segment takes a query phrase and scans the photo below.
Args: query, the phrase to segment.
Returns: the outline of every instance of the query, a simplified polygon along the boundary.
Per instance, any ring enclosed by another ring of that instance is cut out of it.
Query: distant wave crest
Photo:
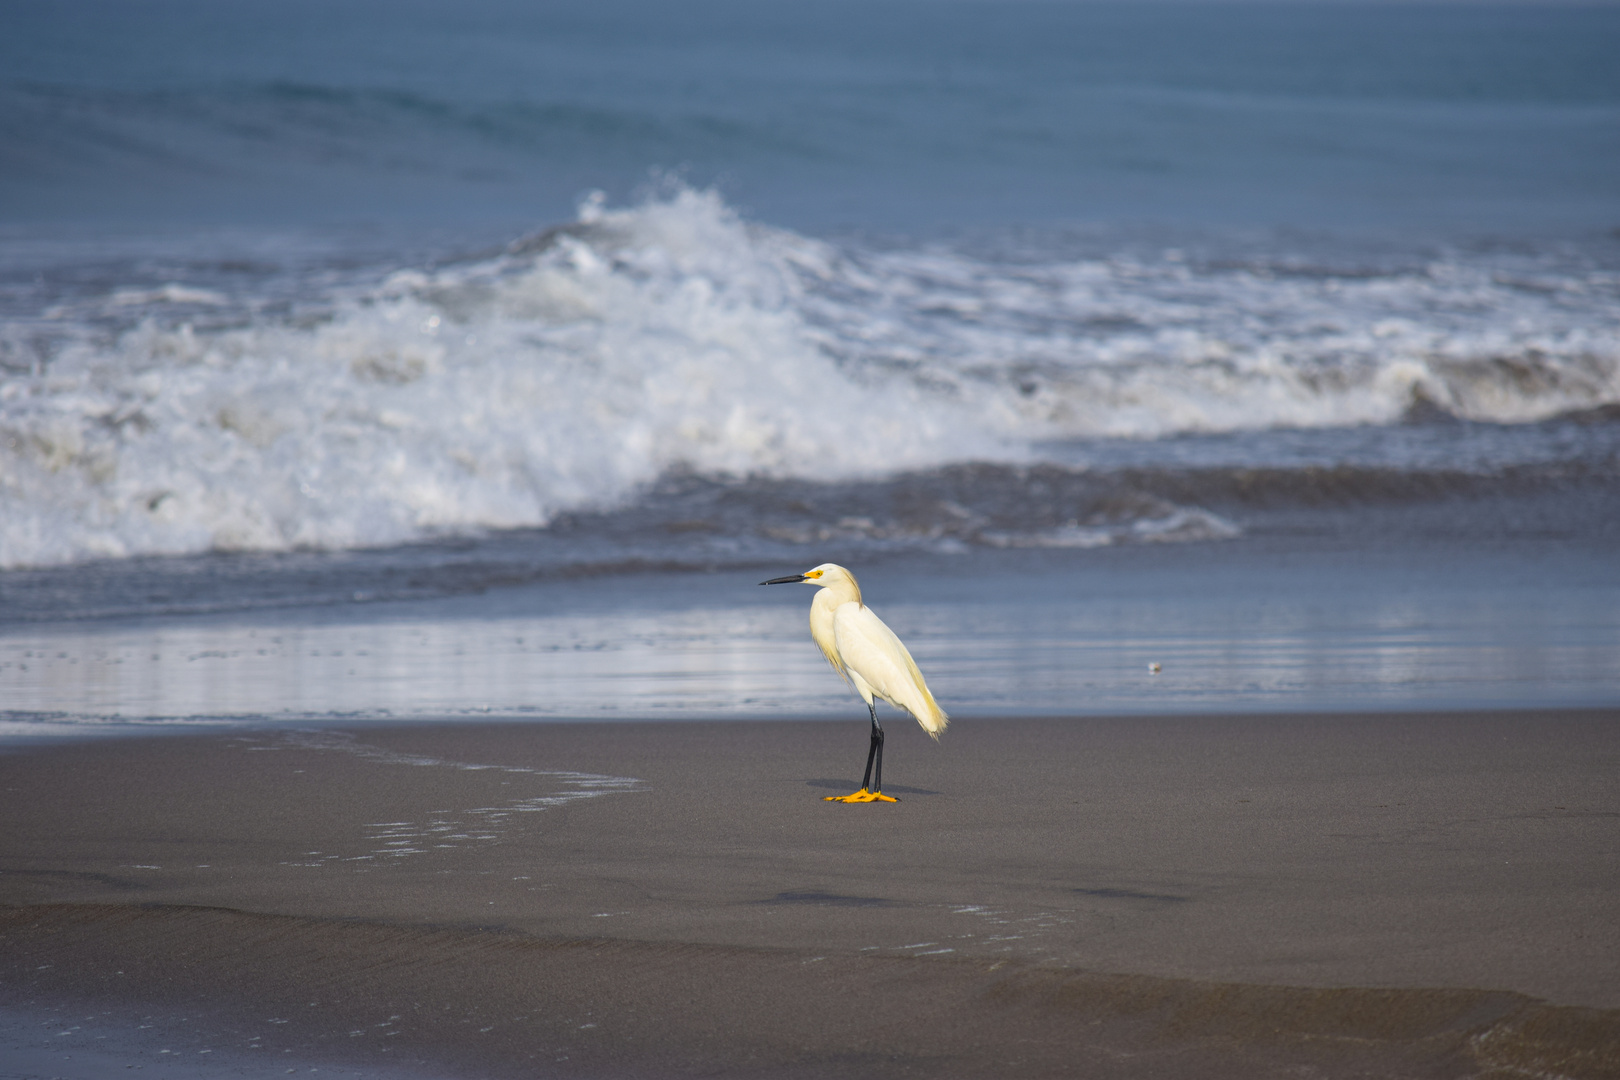
[[[748,149],[814,157],[824,151],[757,124],[702,111],[674,115],[644,107],[570,101],[464,100],[413,90],[278,80],[218,87],[123,89],[29,83],[0,83],[0,112],[6,137],[0,145],[0,178],[47,184],[103,180],[109,170],[184,186],[198,179],[241,181],[260,174],[289,175],[288,168],[376,170],[377,178],[392,172],[455,177],[469,173],[518,180],[522,169],[554,161],[622,161],[638,171],[647,162]]]

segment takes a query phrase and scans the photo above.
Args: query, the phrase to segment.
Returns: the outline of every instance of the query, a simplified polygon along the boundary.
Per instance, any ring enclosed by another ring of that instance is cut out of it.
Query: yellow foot
[[[878,801],[887,802],[899,802],[897,798],[885,795],[880,792],[870,792],[865,787],[847,796],[832,796],[824,797],[824,801],[835,801],[847,803],[866,803]]]

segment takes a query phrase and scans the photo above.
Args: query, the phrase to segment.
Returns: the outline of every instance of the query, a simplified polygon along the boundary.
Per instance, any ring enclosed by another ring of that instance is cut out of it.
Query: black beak
[[[799,583],[805,581],[807,577],[803,574],[776,578],[759,583],[761,585],[770,585],[788,583]]]

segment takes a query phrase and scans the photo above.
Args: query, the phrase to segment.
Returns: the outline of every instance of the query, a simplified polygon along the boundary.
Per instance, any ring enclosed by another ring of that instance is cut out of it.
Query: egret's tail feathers
[[[917,717],[919,723],[928,734],[937,742],[941,733],[945,731],[948,725],[949,717],[929,695],[928,702],[932,709]]]
[[[910,678],[910,685],[904,701],[898,702],[916,718],[921,727],[936,741],[948,725],[948,717],[934,698],[914,660],[902,645],[901,649]]]

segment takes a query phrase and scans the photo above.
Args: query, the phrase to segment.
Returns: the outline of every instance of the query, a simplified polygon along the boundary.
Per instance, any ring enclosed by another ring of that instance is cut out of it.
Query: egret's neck
[[[861,593],[858,584],[852,574],[821,584],[815,603],[834,608],[853,601],[857,605],[862,603]]]

